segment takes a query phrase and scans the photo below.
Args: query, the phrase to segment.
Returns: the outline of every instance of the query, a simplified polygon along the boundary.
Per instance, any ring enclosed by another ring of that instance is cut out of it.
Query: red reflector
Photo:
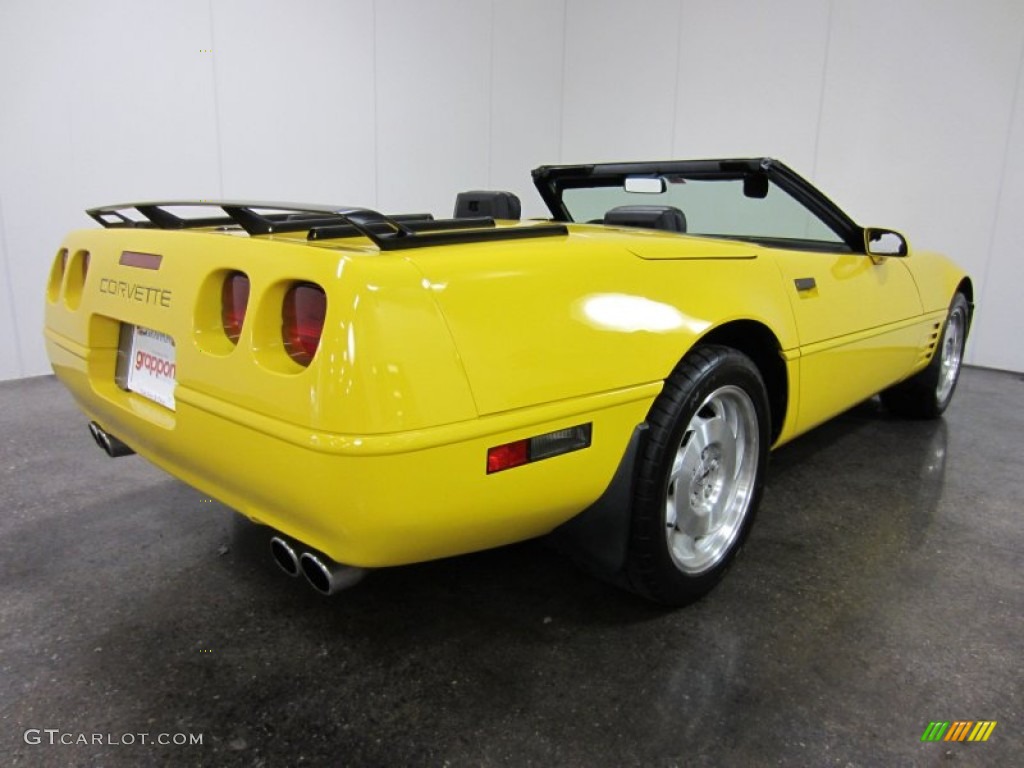
[[[591,447],[592,423],[586,423],[527,438],[523,440],[490,448],[487,454],[487,470],[488,474]]]
[[[326,312],[326,296],[323,289],[313,283],[296,283],[286,293],[282,309],[282,334],[285,347],[291,358],[301,365],[308,366],[316,353],[322,333]]]
[[[495,447],[489,449],[487,455],[487,470],[488,474],[523,465],[529,462],[529,440],[522,440],[516,442]]]
[[[231,341],[237,344],[243,326],[250,290],[249,278],[242,272],[235,271],[228,274],[225,278],[222,288],[222,321],[224,332]]]
[[[122,251],[119,261],[120,265],[153,270],[159,270],[162,259],[162,255],[157,254],[128,251]]]

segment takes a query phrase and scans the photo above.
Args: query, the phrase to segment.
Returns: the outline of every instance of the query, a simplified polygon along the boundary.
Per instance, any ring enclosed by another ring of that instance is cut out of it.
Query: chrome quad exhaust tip
[[[357,583],[365,576],[365,569],[355,567],[337,563],[319,553],[315,554],[307,551],[302,553],[299,560],[300,567],[309,584],[320,593],[326,595],[332,595]]]
[[[278,536],[274,536],[270,541],[271,555],[277,565],[288,575],[292,577],[297,577],[300,572],[299,561],[298,556],[293,547],[284,539]]]
[[[286,538],[284,534],[272,536],[269,543],[272,558],[281,570],[289,576],[296,577],[301,573],[315,590],[325,595],[332,595],[359,582],[365,574],[365,569],[337,563],[323,554],[310,551],[303,551],[300,543]]]
[[[89,431],[97,445],[102,449],[112,458],[127,456],[135,453],[131,448],[117,438],[107,432],[95,422],[89,422]]]

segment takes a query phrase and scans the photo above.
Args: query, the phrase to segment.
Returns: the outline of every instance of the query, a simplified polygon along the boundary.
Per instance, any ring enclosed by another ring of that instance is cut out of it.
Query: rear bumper
[[[543,535],[590,506],[608,487],[637,424],[642,423],[662,384],[657,382],[425,429],[378,435],[353,435],[306,428],[257,413],[195,389],[179,386],[176,392],[177,410],[172,412],[118,387],[109,375],[116,350],[87,350],[48,332],[47,347],[54,370],[86,414],[147,459],[178,478],[258,522],[266,524],[346,564],[364,567],[398,565],[489,548]],[[485,455],[490,447],[586,422],[594,424],[591,447],[487,476]]]

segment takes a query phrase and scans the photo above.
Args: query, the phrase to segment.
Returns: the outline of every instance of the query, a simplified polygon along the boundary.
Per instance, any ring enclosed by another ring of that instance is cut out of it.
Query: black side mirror
[[[909,253],[909,246],[905,236],[893,230],[878,228],[866,228],[864,232],[865,252],[872,257],[906,257]]]

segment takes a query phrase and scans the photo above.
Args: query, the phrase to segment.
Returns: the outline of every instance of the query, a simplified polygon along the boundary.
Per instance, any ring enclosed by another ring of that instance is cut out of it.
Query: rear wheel
[[[648,416],[649,432],[638,467],[627,572],[632,589],[654,600],[671,605],[685,604],[703,595],[715,585],[737,553],[751,525],[761,493],[770,437],[769,408],[764,383],[756,366],[744,354],[727,347],[708,345],[694,349],[674,370]]]
[[[912,377],[882,392],[881,398],[886,407],[895,414],[908,418],[929,419],[939,417],[950,403],[958,382],[969,323],[969,309],[967,300],[960,292],[954,296],[942,332],[941,342],[928,366]]]

